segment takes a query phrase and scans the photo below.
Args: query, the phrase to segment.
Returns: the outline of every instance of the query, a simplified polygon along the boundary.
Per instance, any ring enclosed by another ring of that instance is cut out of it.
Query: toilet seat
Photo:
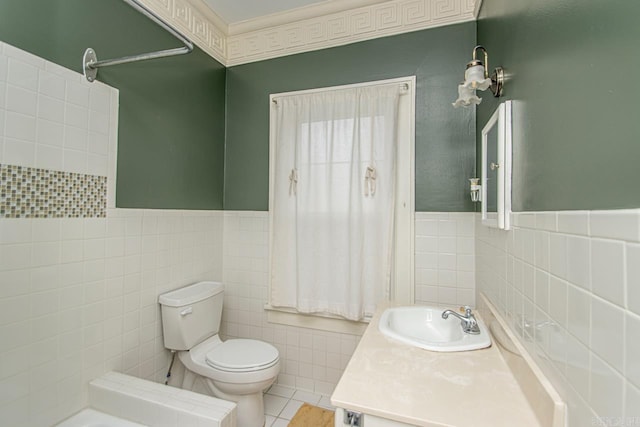
[[[251,372],[270,368],[279,362],[279,354],[277,349],[273,346],[267,343],[260,341],[248,339],[231,339],[218,345],[205,354],[205,360],[208,365],[219,370],[227,372]]]
[[[234,339],[222,342],[217,334],[207,339],[190,350],[178,352],[178,356],[187,369],[197,374],[214,381],[229,384],[241,385],[254,384],[274,380],[277,376],[280,370],[280,361],[278,357],[272,365],[268,364],[261,366],[261,368],[243,371],[239,370],[219,369],[207,361],[207,355],[217,348],[229,342],[236,341]],[[268,358],[262,361],[266,362]],[[216,360],[214,352],[214,360]],[[253,340],[248,341],[257,342]]]

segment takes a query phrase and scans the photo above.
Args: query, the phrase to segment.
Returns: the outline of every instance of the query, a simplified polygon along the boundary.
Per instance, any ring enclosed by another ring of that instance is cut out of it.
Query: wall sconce
[[[481,191],[482,187],[480,184],[480,178],[471,178],[469,179],[470,183],[470,195],[472,202],[480,202],[481,200]]]
[[[458,98],[452,105],[457,108],[480,104],[481,100],[476,94],[476,90],[485,90],[489,88],[495,97],[501,96],[504,82],[504,72],[502,67],[496,67],[490,77],[488,73],[488,54],[486,50],[483,46],[479,45],[473,48],[472,60],[467,65],[465,73],[465,81],[458,86]],[[484,54],[484,62],[477,58],[477,50],[482,50]]]

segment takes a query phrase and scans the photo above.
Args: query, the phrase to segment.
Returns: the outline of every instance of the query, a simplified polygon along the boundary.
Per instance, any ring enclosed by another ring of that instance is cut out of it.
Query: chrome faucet
[[[447,319],[449,315],[453,315],[461,320],[461,326],[464,333],[473,334],[480,334],[480,329],[470,307],[468,306],[464,306],[465,312],[464,316],[459,314],[452,310],[445,310],[442,314],[442,319]]]

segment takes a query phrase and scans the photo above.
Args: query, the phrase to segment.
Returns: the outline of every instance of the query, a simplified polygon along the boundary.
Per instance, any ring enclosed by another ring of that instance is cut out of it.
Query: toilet
[[[198,375],[202,377],[207,387],[213,395],[219,398],[236,402],[238,427],[263,427],[265,423],[263,393],[275,380],[280,370],[279,353],[275,347],[262,341],[249,339],[231,339],[223,342],[218,334],[221,321],[224,287],[222,283],[209,281],[198,283],[160,295],[159,300],[161,307],[164,341],[165,348],[176,351],[180,360],[186,368],[182,388],[191,390]]]

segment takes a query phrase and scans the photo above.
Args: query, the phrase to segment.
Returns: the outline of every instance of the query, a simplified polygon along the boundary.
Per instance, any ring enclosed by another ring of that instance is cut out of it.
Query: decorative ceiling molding
[[[230,23],[228,34],[230,36],[269,28],[292,23],[303,20],[315,18],[331,14],[355,9],[389,1],[390,0],[335,0],[331,1],[324,1],[319,3],[315,3],[302,7],[287,10],[279,13],[275,13],[235,23]]]
[[[284,12],[281,17],[272,15],[268,18],[257,18],[253,27],[247,22],[241,27],[236,24],[233,30],[234,34],[240,28],[254,28],[264,25],[267,19],[271,22],[282,22],[286,19],[286,23],[256,30],[229,35],[230,27],[201,0],[141,0],[141,2],[181,31],[199,47],[225,66],[237,65],[299,53],[343,45],[366,40],[474,20],[477,15],[481,0],[390,0],[371,5],[310,18],[306,8]]]
[[[482,0],[476,0],[474,10],[474,16],[476,20],[477,20],[482,2]]]
[[[224,65],[227,63],[227,31],[226,24],[210,9],[199,0],[139,0],[147,7],[173,25],[202,50]]]
[[[475,0],[393,0],[371,6],[359,8],[242,34],[229,36],[227,40],[227,65],[231,66],[298,53],[322,49],[371,39],[457,23],[474,20]]]

